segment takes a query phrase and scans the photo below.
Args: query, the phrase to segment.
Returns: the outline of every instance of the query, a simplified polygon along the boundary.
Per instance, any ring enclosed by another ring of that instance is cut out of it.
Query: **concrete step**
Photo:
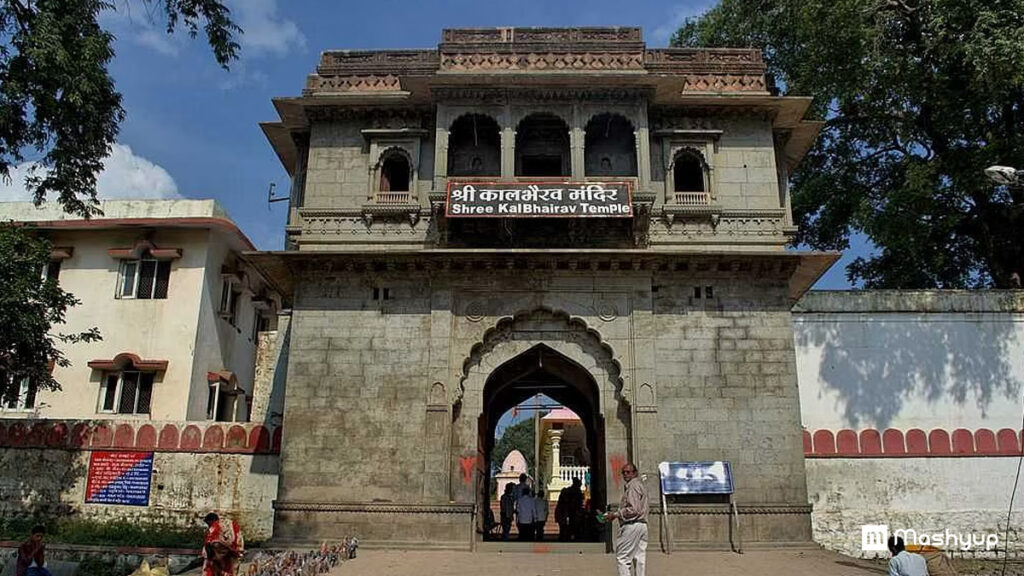
[[[476,550],[480,552],[491,553],[516,553],[539,554],[604,554],[608,552],[606,544],[602,542],[559,542],[555,541],[525,542],[513,541],[492,541],[478,542]]]

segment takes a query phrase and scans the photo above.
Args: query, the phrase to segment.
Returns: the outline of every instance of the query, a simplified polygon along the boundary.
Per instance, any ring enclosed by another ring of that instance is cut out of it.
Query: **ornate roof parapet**
[[[607,45],[622,44],[629,45],[642,44],[642,30],[638,27],[585,27],[563,28],[541,27],[498,27],[496,28],[465,28],[443,29],[442,34],[442,45],[448,44],[452,45],[497,44],[585,44],[589,43]]]

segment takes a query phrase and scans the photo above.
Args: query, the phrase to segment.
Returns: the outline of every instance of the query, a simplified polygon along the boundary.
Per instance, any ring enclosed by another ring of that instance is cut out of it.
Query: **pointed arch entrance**
[[[508,410],[538,393],[542,393],[576,413],[585,427],[587,448],[590,455],[591,501],[594,507],[605,509],[619,479],[616,472],[621,463],[632,459],[632,412],[620,365],[611,346],[602,341],[600,334],[582,321],[549,309],[539,309],[505,318],[487,332],[465,361],[462,380],[452,414],[452,453],[465,455],[453,463],[452,476],[463,481],[453,483],[452,501],[475,501],[480,511],[491,504],[490,458],[494,445],[494,434],[499,418]],[[474,479],[467,478],[467,454],[475,454]],[[478,528],[482,523],[483,514],[478,514]]]

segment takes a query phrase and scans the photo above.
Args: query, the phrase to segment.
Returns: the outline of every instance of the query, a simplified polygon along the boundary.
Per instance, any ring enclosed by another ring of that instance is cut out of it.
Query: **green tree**
[[[814,97],[813,114],[827,122],[815,146],[792,176],[793,209],[800,231],[797,241],[817,249],[847,249],[852,232],[865,234],[878,249],[875,254],[858,258],[846,269],[849,280],[870,287],[905,288],[1012,286],[1015,274],[1024,276],[1024,189],[995,186],[981,172],[992,163],[1024,167],[1024,0],[723,0],[701,17],[687,21],[671,40],[674,46],[760,47],[784,94]]]
[[[519,450],[523,455],[526,461],[528,470],[532,470],[534,466],[535,430],[535,418],[527,418],[506,428],[492,450],[491,459],[492,468],[500,470],[502,464],[509,453],[514,450]]]
[[[95,179],[116,137],[125,112],[107,68],[113,55],[113,36],[101,27],[98,19],[103,11],[115,9],[114,4],[100,0],[0,0],[0,177],[9,180],[11,168],[31,156],[35,167],[24,182],[38,205],[51,194],[65,211],[85,218],[99,213]],[[0,383],[13,382],[2,391],[8,400],[25,378],[44,389],[60,389],[50,374],[50,363],[69,365],[57,345],[99,339],[96,329],[74,334],[52,334],[52,327],[62,323],[67,310],[79,302],[52,280],[43,281],[41,271],[50,259],[49,243],[32,232],[17,226],[0,224],[0,323]],[[238,46],[233,37],[242,31],[232,22],[228,9],[218,0],[126,0],[125,7],[139,5],[164,16],[168,34],[182,26],[194,38],[203,29],[217,62],[224,68],[237,56]]]
[[[18,400],[22,381],[27,380],[38,388],[55,389],[59,387],[50,372],[50,361],[59,366],[66,366],[70,364],[58,345],[99,340],[99,333],[95,328],[79,333],[67,334],[51,332],[51,326],[63,324],[66,310],[79,302],[76,298],[59,287],[56,278],[42,279],[42,270],[50,263],[51,247],[49,242],[26,233],[12,226],[0,226],[0,286],[4,287],[0,292],[0,325],[5,327],[0,333],[0,363],[0,399],[5,403]]]

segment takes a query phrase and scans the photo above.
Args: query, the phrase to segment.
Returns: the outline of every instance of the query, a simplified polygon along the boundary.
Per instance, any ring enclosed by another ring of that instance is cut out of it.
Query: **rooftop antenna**
[[[274,192],[276,185],[274,181],[269,184],[267,200],[268,204],[268,212],[270,209],[270,204],[283,201],[290,200],[289,196],[284,196],[274,197]]]

